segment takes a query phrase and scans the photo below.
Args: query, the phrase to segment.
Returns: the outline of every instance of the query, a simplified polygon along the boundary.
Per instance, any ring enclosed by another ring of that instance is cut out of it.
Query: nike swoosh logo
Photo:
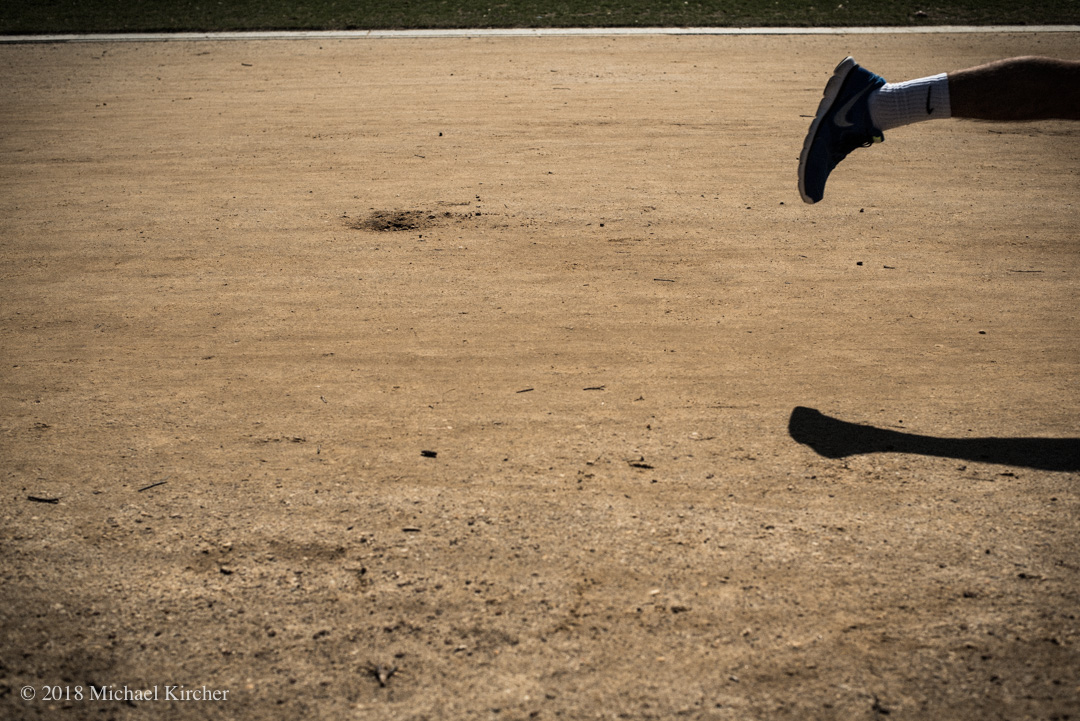
[[[854,125],[852,121],[848,119],[848,115],[856,103],[874,87],[869,85],[851,98],[839,109],[835,117],[834,123],[838,126],[843,128],[850,127]]]
[[[931,104],[932,86],[928,88],[926,104],[926,111],[927,115],[931,115],[934,109]]]

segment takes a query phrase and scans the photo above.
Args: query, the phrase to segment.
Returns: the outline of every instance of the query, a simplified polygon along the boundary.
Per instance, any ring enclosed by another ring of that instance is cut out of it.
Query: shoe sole
[[[808,196],[805,189],[805,175],[807,159],[821,121],[834,104],[845,81],[850,73],[858,66],[855,60],[849,56],[839,63],[832,76],[827,83],[815,117],[810,126],[801,152],[798,170],[798,185],[800,194],[804,202],[808,204],[813,204],[817,202]]]

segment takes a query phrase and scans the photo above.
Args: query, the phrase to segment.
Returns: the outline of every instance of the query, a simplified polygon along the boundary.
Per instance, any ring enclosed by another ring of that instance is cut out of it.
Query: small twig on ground
[[[378,680],[380,687],[386,687],[390,678],[397,673],[398,667],[395,665],[374,664],[376,665],[370,665],[368,669],[371,674]]]
[[[47,498],[30,495],[28,495],[26,499],[33,502],[53,504],[58,504],[61,498]]]

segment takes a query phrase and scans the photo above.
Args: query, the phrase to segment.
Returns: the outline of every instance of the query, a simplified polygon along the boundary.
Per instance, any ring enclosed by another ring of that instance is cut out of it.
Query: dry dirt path
[[[1080,57],[1076,34],[918,36],[529,38],[33,45],[0,48],[0,488],[0,713],[8,718],[463,719],[1060,719],[1080,717],[1079,258],[1080,127],[1060,122],[1002,126],[949,121],[900,129],[840,166],[821,205],[804,206],[794,181],[800,143],[832,66],[848,53],[888,78],[905,79],[1022,53]],[[224,700],[167,699],[206,687]],[[136,689],[155,689],[158,700],[130,699]]]

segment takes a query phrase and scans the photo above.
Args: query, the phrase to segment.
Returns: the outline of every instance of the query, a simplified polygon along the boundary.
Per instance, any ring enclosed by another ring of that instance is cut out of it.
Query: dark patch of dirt
[[[420,230],[468,217],[468,215],[456,214],[446,211],[408,210],[374,210],[365,219],[348,222],[349,227],[358,230],[381,232],[413,231]]]

